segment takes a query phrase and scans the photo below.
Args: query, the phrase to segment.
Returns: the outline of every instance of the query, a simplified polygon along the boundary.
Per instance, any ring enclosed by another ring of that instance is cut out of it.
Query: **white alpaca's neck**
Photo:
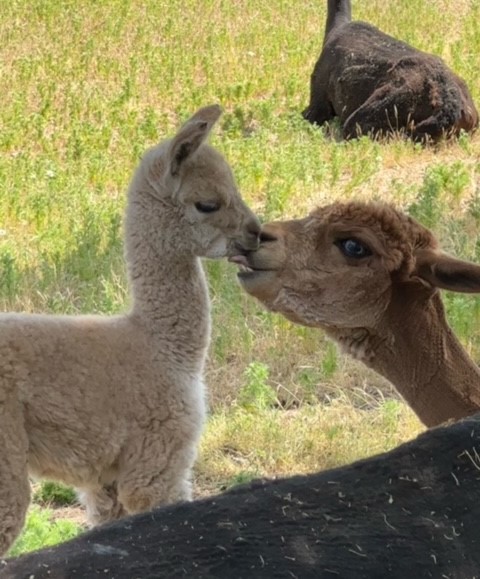
[[[132,302],[131,315],[147,327],[161,344],[159,346],[164,350],[178,355],[179,363],[183,363],[188,358],[201,371],[209,341],[210,331],[210,316],[208,290],[200,259],[180,247],[179,232],[180,227],[179,218],[172,207],[146,193],[130,194],[126,215],[125,230],[125,247]]]

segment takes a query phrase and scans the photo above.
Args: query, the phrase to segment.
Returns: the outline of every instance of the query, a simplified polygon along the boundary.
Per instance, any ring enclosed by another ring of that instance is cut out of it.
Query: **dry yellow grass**
[[[201,457],[196,470],[197,474],[196,485],[198,495],[214,491],[251,478],[289,476],[332,468],[378,453],[386,451],[413,437],[424,429],[412,412],[404,403],[393,400],[373,400],[357,392],[356,404],[351,396],[343,395],[326,404],[310,406],[306,405],[294,410],[269,409],[257,412],[239,408],[213,415],[203,438]],[[364,407],[357,406],[363,397]]]

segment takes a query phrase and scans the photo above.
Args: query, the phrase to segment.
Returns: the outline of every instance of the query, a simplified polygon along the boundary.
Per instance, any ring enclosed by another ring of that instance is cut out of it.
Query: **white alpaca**
[[[146,153],[130,184],[125,226],[126,258],[133,302],[128,314],[113,317],[10,314],[0,315],[0,554],[5,552],[21,530],[29,502],[29,475],[63,481],[78,488],[91,523],[98,523],[163,504],[191,498],[190,478],[205,414],[202,376],[210,332],[209,299],[200,257],[218,258],[257,248],[260,225],[239,195],[229,166],[218,152],[204,142],[222,110],[216,105],[199,110],[171,140],[164,141]]]

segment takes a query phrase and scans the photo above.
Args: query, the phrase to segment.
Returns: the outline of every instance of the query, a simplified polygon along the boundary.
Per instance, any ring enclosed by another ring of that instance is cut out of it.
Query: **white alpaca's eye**
[[[220,208],[220,204],[216,202],[212,201],[210,202],[199,202],[195,203],[195,206],[198,211],[202,213],[212,213],[218,211]]]
[[[372,255],[371,251],[366,245],[359,241],[353,238],[338,240],[337,244],[340,249],[345,256],[350,258],[359,259]]]

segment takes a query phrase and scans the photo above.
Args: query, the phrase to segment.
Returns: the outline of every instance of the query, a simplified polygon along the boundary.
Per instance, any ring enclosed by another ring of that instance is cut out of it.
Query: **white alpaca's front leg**
[[[141,438],[137,435],[134,442],[125,454],[121,472],[118,479],[118,498],[127,511],[132,514],[149,510],[157,506],[178,502],[192,500],[192,487],[191,480],[193,467],[197,454],[198,436],[185,437],[185,432],[172,426],[163,424],[159,432],[154,433],[148,432]]]
[[[22,406],[16,399],[13,392],[2,392],[2,385],[0,380],[0,556],[6,553],[22,530],[30,500],[30,486],[27,467],[28,455],[28,440],[24,425],[23,412]]]
[[[119,501],[116,483],[111,485],[85,489],[79,489],[78,494],[80,502],[84,505],[86,509],[87,519],[90,525],[93,526],[116,520],[128,514]]]

